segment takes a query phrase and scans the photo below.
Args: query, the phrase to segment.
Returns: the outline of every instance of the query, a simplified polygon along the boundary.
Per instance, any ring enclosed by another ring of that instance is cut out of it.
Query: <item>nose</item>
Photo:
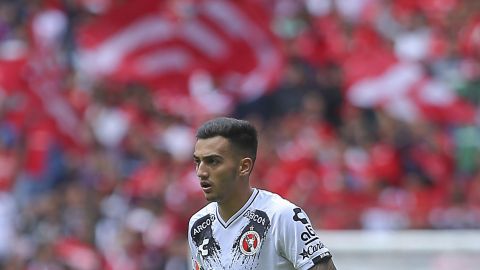
[[[196,170],[197,177],[199,177],[201,179],[207,179],[208,177],[208,172],[203,165],[203,162],[201,162],[197,165]]]

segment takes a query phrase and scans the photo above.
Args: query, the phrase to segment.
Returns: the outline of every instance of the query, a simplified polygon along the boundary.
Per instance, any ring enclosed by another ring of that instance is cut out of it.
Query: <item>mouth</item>
[[[212,186],[209,182],[205,181],[202,181],[200,184],[200,185],[202,189],[205,193],[208,193],[212,191]]]

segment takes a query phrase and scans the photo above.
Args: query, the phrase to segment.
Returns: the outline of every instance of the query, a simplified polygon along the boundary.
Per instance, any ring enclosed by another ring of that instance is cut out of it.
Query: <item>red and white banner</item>
[[[406,121],[410,121],[421,118],[439,122],[444,122],[472,123],[475,119],[475,109],[473,105],[463,100],[444,82],[437,79],[428,77],[419,63],[395,62],[386,68],[384,72],[372,76],[368,76],[359,79],[352,83],[348,90],[347,95],[348,101],[357,106],[366,108],[371,107],[381,107],[395,116]]]
[[[283,62],[279,44],[270,30],[270,20],[268,12],[256,1],[226,1],[220,0],[178,1],[138,0],[116,4],[103,14],[81,27],[78,37],[80,50],[79,61],[81,70],[91,76],[123,82],[133,81],[145,83],[154,89],[169,94],[174,93],[189,96],[191,76],[197,72],[211,76],[215,89],[236,99],[244,99],[255,98],[271,88],[279,78]]]
[[[15,106],[9,106],[6,111],[6,119],[17,129],[28,134],[29,145],[38,145],[41,150],[45,148],[47,137],[53,140],[59,140],[67,145],[79,147],[83,144],[79,135],[80,119],[65,96],[64,85],[66,72],[64,63],[62,63],[56,38],[61,31],[59,23],[64,13],[56,9],[46,9],[34,15],[30,25],[30,31],[32,43],[28,46],[19,40],[13,40],[3,43],[0,47],[0,93],[10,103],[15,102]],[[33,156],[28,154],[29,158]]]

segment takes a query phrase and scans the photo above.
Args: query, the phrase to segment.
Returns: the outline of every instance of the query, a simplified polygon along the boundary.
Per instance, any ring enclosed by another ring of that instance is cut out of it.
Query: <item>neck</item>
[[[218,203],[218,206],[220,217],[226,222],[245,205],[252,194],[253,193],[253,189],[249,186],[249,187],[241,192],[238,192],[236,197],[231,199],[227,202]]]

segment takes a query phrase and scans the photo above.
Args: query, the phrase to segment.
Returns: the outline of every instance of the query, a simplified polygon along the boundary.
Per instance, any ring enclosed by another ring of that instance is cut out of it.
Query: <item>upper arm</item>
[[[281,216],[278,221],[277,240],[278,242],[277,247],[281,255],[291,262],[295,268],[305,270],[310,268],[314,265],[320,264],[324,264],[331,255],[329,251],[320,240],[311,224],[309,219],[304,211],[300,208],[294,206],[283,209]],[[318,268],[324,270],[336,269],[336,268]]]
[[[336,270],[336,268],[334,264],[332,259],[330,258],[328,258],[328,259],[318,264],[317,264],[308,270]]]

